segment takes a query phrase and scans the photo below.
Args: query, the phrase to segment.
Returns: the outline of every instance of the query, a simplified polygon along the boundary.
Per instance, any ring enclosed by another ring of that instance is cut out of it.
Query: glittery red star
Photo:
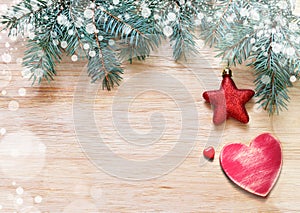
[[[247,112],[245,108],[245,104],[254,96],[255,92],[249,89],[237,89],[237,88],[234,82],[231,78],[231,74],[223,74],[223,78],[221,86],[219,90],[207,91],[203,93],[203,98],[213,106],[214,112],[213,120],[214,124],[218,125],[224,122],[227,118],[231,117],[236,119],[243,123],[249,123],[249,117]]]

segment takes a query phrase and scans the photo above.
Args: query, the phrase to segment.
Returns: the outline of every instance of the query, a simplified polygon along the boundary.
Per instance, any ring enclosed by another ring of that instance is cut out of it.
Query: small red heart
[[[206,158],[210,160],[213,160],[214,159],[215,151],[213,147],[211,146],[208,147],[203,150],[203,154],[205,157]]]
[[[255,138],[251,143],[249,147],[243,144],[238,143],[226,145],[222,150],[220,156],[220,163],[223,170],[228,177],[236,184],[242,188],[254,194],[265,197],[270,192],[279,176],[282,165],[282,154],[281,149],[280,142],[270,135],[271,134],[266,133]]]

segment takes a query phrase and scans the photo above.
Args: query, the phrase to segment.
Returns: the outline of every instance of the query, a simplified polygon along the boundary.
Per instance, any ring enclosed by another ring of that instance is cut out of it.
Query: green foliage
[[[186,55],[187,53],[194,54],[198,53],[196,48],[194,30],[195,30],[195,26],[194,22],[189,21],[193,19],[192,14],[190,14],[181,12],[179,14],[178,21],[174,23],[173,24],[173,28],[174,32],[169,40],[174,43],[173,44],[173,55],[176,60],[178,60],[182,55],[186,60],[187,56]],[[184,11],[184,8],[180,6],[179,5],[180,11]]]
[[[123,70],[121,64],[125,60],[132,62],[134,58],[145,60],[153,50],[160,46],[162,40],[169,40],[173,49],[173,55],[175,60],[186,58],[191,54],[197,54],[196,39],[201,38],[205,40],[207,45],[216,48],[219,52],[217,56],[227,61],[229,65],[233,66],[247,62],[254,70],[256,90],[259,103],[271,114],[287,107],[288,97],[288,87],[292,86],[291,77],[299,79],[300,65],[300,42],[299,17],[292,14],[292,6],[290,1],[272,0],[239,1],[235,0],[161,0],[150,0],[140,1],[132,0],[116,1],[92,0],[88,1],[74,0],[24,0],[9,9],[6,15],[1,16],[1,22],[10,35],[15,36],[20,34],[29,37],[27,50],[24,59],[24,65],[31,70],[33,82],[41,82],[43,78],[49,81],[53,79],[56,73],[55,64],[60,62],[62,55],[66,54],[70,57],[88,60],[88,74],[93,82],[102,80],[102,88],[110,90],[121,82]]]
[[[139,15],[140,14],[133,15],[138,8],[136,6],[133,1],[128,1],[131,5],[130,9],[126,9],[128,5],[122,5],[122,4],[112,11],[107,11],[100,7],[101,9],[97,11],[97,16],[98,29],[103,29],[108,36],[113,36],[118,39],[119,42],[120,58],[124,60],[128,60],[132,61],[133,58],[137,58],[140,60],[144,60],[149,55],[151,50],[153,50],[159,46],[161,42],[162,35],[160,31],[155,24],[149,24],[149,20]],[[130,18],[125,17],[125,20],[118,18],[118,14],[119,10],[125,12]]]
[[[287,109],[287,104],[289,100],[288,91],[288,87],[292,86],[291,77],[299,78],[300,42],[299,17],[292,14],[292,6],[289,1],[272,0],[270,1],[219,1],[218,7],[214,5],[210,7],[215,13],[204,19],[201,26],[202,30],[202,36],[210,46],[216,47],[219,51],[218,57],[221,57],[231,65],[241,64],[245,62],[254,69],[256,90],[256,97],[258,97],[258,103],[271,114],[276,113],[283,109]]]

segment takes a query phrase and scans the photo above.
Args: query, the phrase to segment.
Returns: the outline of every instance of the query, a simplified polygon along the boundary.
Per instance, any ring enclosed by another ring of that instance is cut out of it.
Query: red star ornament
[[[219,125],[223,123],[227,118],[231,117],[243,123],[249,123],[249,117],[245,107],[245,104],[254,96],[255,92],[249,89],[238,89],[235,84],[231,77],[231,69],[225,69],[223,73],[223,79],[219,90],[207,91],[203,93],[203,98],[209,103],[213,106],[214,113],[213,117],[213,121],[215,125]]]

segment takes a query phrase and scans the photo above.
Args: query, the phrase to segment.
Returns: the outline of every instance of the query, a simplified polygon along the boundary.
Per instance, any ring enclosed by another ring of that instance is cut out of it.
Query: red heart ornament
[[[251,142],[249,146],[239,143],[230,144],[225,146],[222,150],[220,156],[220,163],[223,170],[228,177],[236,184],[242,188],[254,194],[265,197],[270,192],[279,176],[282,165],[282,154],[281,149],[280,142],[268,133],[266,133],[258,136]]]
[[[213,147],[211,146],[208,147],[203,150],[203,153],[204,157],[210,160],[213,160],[214,159],[215,151]]]

